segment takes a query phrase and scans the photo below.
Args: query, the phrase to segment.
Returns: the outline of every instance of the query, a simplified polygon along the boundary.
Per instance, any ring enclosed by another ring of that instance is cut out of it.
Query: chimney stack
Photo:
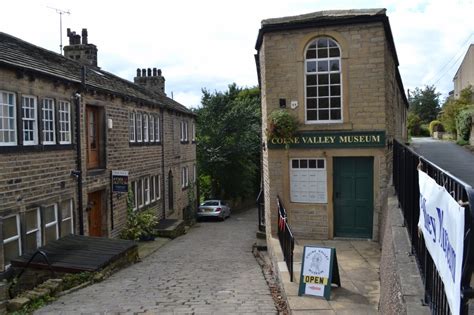
[[[84,64],[84,65],[98,68],[97,63],[97,51],[98,51],[96,46],[88,43],[88,32],[86,28],[82,28],[82,44],[81,41],[81,36],[75,32],[71,32],[70,27],[67,30],[67,35],[69,38],[69,45],[64,47],[64,55],[68,58]]]
[[[141,71],[138,67],[137,71],[137,75],[134,79],[134,83],[144,87],[152,91],[162,95],[166,95],[165,92],[165,79],[162,75],[161,69],[153,68],[142,68]]]

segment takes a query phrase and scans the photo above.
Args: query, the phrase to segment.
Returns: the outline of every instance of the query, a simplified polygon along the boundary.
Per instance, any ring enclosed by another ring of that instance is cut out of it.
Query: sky
[[[62,37],[63,46],[68,44],[66,33],[67,27],[80,34],[83,27],[88,29],[89,42],[98,47],[98,63],[101,68],[133,82],[137,68],[160,68],[166,80],[166,94],[187,107],[199,107],[203,88],[212,91],[224,91],[231,82],[244,87],[256,86],[258,82],[254,58],[256,40],[262,19],[295,15],[324,10],[341,9],[386,8],[390,23],[400,64],[399,68],[405,90],[432,84],[442,93],[441,100],[454,88],[452,80],[470,44],[474,42],[474,0],[382,0],[378,1],[334,0],[240,0],[236,1],[220,0],[175,0],[171,1],[153,0],[76,1],[64,0],[18,0],[3,2],[0,20],[0,31],[17,37],[41,47],[59,53],[60,37],[60,15],[63,27]],[[57,9],[70,12],[59,15]]]

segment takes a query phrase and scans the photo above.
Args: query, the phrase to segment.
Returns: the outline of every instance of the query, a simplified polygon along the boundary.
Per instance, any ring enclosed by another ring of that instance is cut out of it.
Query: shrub
[[[296,117],[291,114],[286,110],[282,109],[279,109],[272,112],[269,116],[268,132],[268,136],[271,138],[277,137],[282,138],[291,138],[296,132],[298,128],[299,123]]]
[[[409,112],[408,119],[408,123],[407,127],[408,129],[409,135],[414,136],[416,136],[420,134],[420,129],[421,121],[420,117],[416,114],[412,112]]]
[[[127,221],[125,229],[122,230],[120,234],[120,238],[124,239],[133,240],[137,241],[141,239],[147,239],[154,236],[154,229],[158,222],[156,215],[148,211],[133,211],[133,202],[134,198],[133,193],[129,190],[127,198]]]
[[[464,108],[465,109],[460,110],[456,116],[456,128],[459,141],[460,140],[469,141],[470,134],[471,132],[472,120],[472,116],[474,113],[474,106],[472,105]]]
[[[444,130],[444,128],[442,124],[439,120],[434,120],[430,122],[429,127],[429,131],[430,135],[433,135],[433,132],[443,132]]]
[[[430,135],[429,126],[427,124],[424,124],[420,125],[419,137],[420,136],[425,137],[429,137]]]

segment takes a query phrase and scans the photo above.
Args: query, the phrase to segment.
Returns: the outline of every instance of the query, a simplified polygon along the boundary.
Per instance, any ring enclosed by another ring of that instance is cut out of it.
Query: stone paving
[[[256,219],[256,208],[233,216],[223,222],[200,222],[186,234],[168,243],[139,263],[120,271],[104,281],[62,297],[36,312],[38,314],[117,314],[273,314],[277,313],[273,300],[260,268],[252,253],[252,245],[255,241]]]

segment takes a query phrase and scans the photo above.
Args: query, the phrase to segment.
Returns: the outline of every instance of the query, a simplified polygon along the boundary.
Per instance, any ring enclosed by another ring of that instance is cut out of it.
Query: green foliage
[[[470,133],[471,133],[472,119],[472,115],[474,115],[474,105],[464,107],[462,110],[460,110],[456,116],[456,127],[458,138],[459,140],[463,140],[467,142],[469,141]]]
[[[271,138],[275,137],[282,138],[290,138],[294,135],[298,128],[299,123],[296,117],[291,114],[286,110],[282,109],[272,111],[269,116],[268,131],[268,136]]]
[[[457,144],[461,146],[464,146],[469,144],[469,141],[467,141],[463,139],[460,139],[456,141],[456,145]]]
[[[63,280],[62,287],[63,287],[63,291],[70,289],[86,282],[93,280],[94,276],[94,273],[90,272],[82,272],[78,273],[73,273],[67,274],[61,279]]]
[[[130,188],[129,190],[127,200],[127,220],[126,227],[122,230],[120,234],[120,238],[125,239],[138,241],[140,239],[154,236],[154,229],[158,222],[156,215],[148,211],[133,211],[133,203],[134,197]]]
[[[9,313],[11,315],[23,315],[32,314],[33,312],[54,301],[56,298],[49,295],[45,295],[45,296],[33,300],[22,308],[21,310]]]
[[[260,182],[259,177],[261,132],[260,93],[258,88],[241,88],[232,83],[225,92],[212,92],[202,89],[201,107],[196,110],[197,118],[197,148],[200,190],[202,195],[209,197],[219,197],[223,199],[234,199],[255,194]]]
[[[409,93],[408,97],[409,105],[409,111],[415,114],[420,118],[421,122],[427,124],[431,121],[437,118],[437,116],[440,110],[439,103],[439,99],[440,93],[436,92],[436,88],[433,86],[425,86],[425,88],[421,89],[417,87],[413,92]]]
[[[429,125],[427,124],[421,124],[420,127],[419,136],[424,137],[430,137]]]
[[[430,135],[433,135],[433,132],[443,132],[444,130],[444,128],[440,120],[434,120],[430,122],[429,127],[429,131]]]
[[[416,136],[420,135],[420,131],[421,121],[420,117],[416,114],[412,112],[409,112],[408,115],[408,121],[407,126],[409,135],[412,136]]]
[[[446,130],[451,133],[455,135],[457,134],[456,123],[456,117],[460,111],[464,109],[470,104],[472,104],[472,98],[473,94],[471,85],[461,91],[459,99],[448,98],[443,105],[441,117],[441,121]]]

